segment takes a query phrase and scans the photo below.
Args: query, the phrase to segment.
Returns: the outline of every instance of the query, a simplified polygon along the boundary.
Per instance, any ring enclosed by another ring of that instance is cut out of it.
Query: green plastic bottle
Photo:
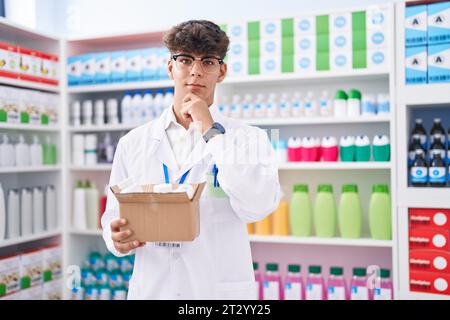
[[[337,212],[334,198],[332,185],[326,184],[323,185],[319,185],[315,201],[314,210],[314,218],[315,232],[318,237],[327,237],[325,238],[335,237],[336,235]]]
[[[391,202],[388,185],[374,185],[372,195],[370,200],[369,209],[369,226],[371,235],[373,239],[382,240],[392,240],[391,215]]]
[[[359,198],[357,185],[351,184],[347,185],[343,185],[342,190],[338,211],[338,217],[339,227],[340,233],[342,238],[361,238],[363,216],[360,198]]]
[[[312,232],[312,208],[308,191],[308,186],[304,184],[296,184],[293,189],[293,193],[291,199],[289,215],[291,230],[292,235],[302,237],[307,237],[311,236]]]

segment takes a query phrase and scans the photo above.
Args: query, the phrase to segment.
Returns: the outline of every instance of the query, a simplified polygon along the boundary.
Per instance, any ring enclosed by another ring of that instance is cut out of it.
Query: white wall
[[[309,11],[322,11],[340,9],[345,10],[350,7],[374,5],[401,0],[322,0],[318,1],[304,0],[273,0],[269,1],[253,0],[228,0],[224,1],[198,0],[93,0],[36,0],[37,28],[41,30],[71,37],[77,37],[117,33],[125,33],[143,30],[163,30],[182,21],[192,19],[208,19],[218,23],[243,19],[255,19],[279,17],[289,17]]]

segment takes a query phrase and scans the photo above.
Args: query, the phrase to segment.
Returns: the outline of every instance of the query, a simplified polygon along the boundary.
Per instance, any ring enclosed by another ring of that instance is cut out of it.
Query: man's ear
[[[173,65],[172,60],[168,60],[167,65],[167,72],[170,79],[173,80]]]
[[[220,72],[218,78],[217,83],[221,83],[225,78],[227,73],[227,65],[228,64],[224,63],[220,66]]]

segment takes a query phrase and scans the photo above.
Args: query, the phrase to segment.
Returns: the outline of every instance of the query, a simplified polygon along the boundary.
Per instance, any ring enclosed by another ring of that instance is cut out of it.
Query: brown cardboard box
[[[193,241],[199,234],[200,230],[199,203],[199,199],[205,186],[205,183],[200,184],[191,184],[195,193],[191,200],[186,193],[153,193],[153,185],[147,185],[142,188],[147,192],[135,193],[128,193],[120,194],[120,189],[116,186],[110,187],[119,203],[120,211],[120,217],[127,219],[128,225],[122,229],[131,229],[133,233],[126,241],[137,240],[143,242],[172,241]],[[172,187],[177,188],[176,183]]]

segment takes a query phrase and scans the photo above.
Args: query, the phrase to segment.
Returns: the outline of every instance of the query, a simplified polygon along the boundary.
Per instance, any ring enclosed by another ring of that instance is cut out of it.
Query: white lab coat
[[[120,139],[115,155],[109,185],[114,185],[129,177],[142,184],[150,183],[155,184],[164,183],[163,163],[167,164],[171,183],[178,181],[182,174],[191,169],[185,183],[203,183],[214,162],[218,169],[218,181],[228,197],[211,197],[205,189],[200,199],[200,234],[193,242],[183,242],[180,248],[159,247],[152,243],[148,243],[143,247],[135,250],[135,262],[133,274],[129,286],[128,299],[254,299],[256,287],[252,265],[252,259],[246,224],[261,220],[276,209],[280,200],[280,188],[275,155],[265,131],[255,127],[251,127],[238,120],[227,118],[221,114],[213,104],[210,108],[213,119],[225,127],[227,133],[215,137],[207,143],[200,139],[184,165],[179,170],[164,129],[164,125],[168,110],[163,113],[160,118],[134,129]],[[106,210],[102,218],[103,236],[108,249],[117,256],[122,256],[114,247],[111,239],[110,222],[119,217],[118,202],[110,190],[108,197]],[[246,154],[255,148],[255,138],[259,139],[257,156],[243,163],[239,155]]]

